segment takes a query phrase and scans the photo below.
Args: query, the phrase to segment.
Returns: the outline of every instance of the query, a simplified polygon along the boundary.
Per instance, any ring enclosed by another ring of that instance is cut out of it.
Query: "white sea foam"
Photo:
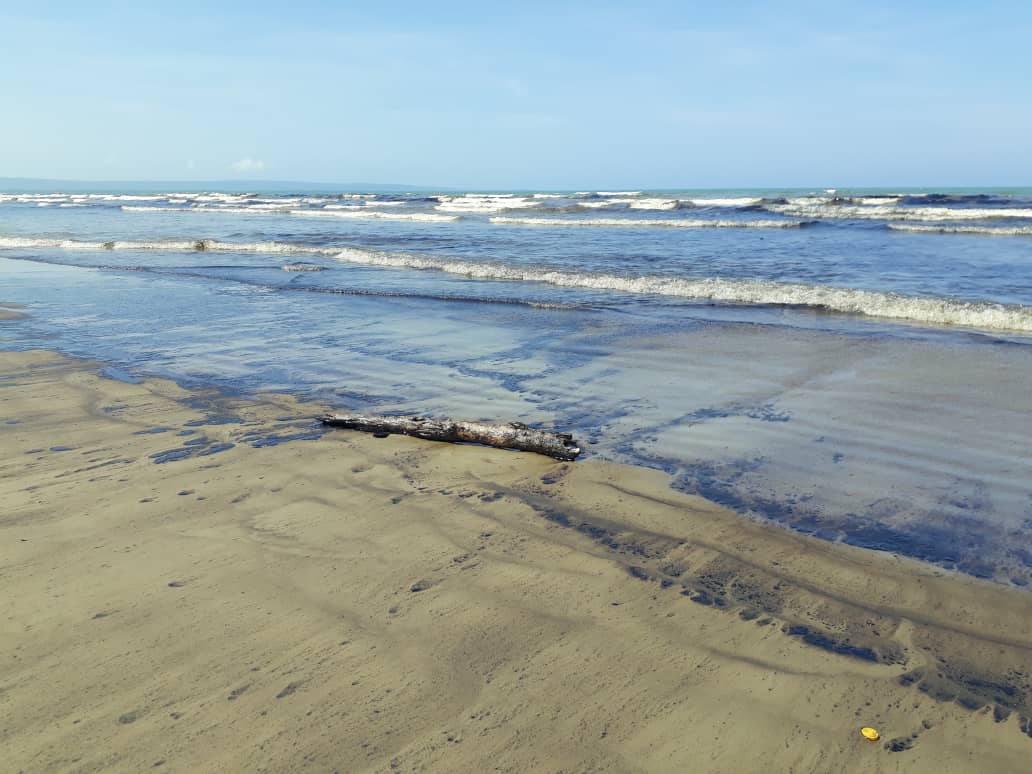
[[[271,241],[240,243],[208,239],[190,240],[126,240],[94,241],[37,237],[0,237],[0,249],[52,249],[75,250],[125,250],[183,252],[203,251],[216,252],[333,256],[340,251],[340,247],[328,247]]]
[[[211,202],[234,203],[239,203],[248,201],[250,197],[244,194],[230,194],[208,193],[197,194],[190,197],[192,201],[199,202]]]
[[[892,206],[836,204],[828,202],[815,202],[810,199],[798,204],[796,200],[789,200],[788,204],[769,204],[764,207],[769,211],[790,216],[825,219],[867,219],[912,221],[955,221],[1012,218],[1032,219],[1032,208],[959,208],[937,207],[896,207]]]
[[[1032,226],[1017,226],[1013,227],[1001,226],[997,227],[989,226],[963,225],[955,226],[941,226],[903,223],[905,224],[888,224],[889,229],[896,231],[918,233],[967,234],[972,234],[996,236],[1032,236]]]
[[[603,196],[639,196],[644,192],[640,191],[598,191],[596,195]]]
[[[434,270],[475,279],[537,282],[560,286],[638,294],[647,294],[740,304],[783,305],[803,306],[835,312],[937,325],[1032,332],[1032,307],[941,298],[905,296],[893,293],[756,280],[684,279],[665,276],[622,276],[599,273],[560,271],[547,268],[448,259],[426,255],[387,252],[368,249],[331,247],[275,242],[234,243],[215,240],[179,240],[94,242],[50,238],[0,237],[0,249],[125,250],[147,250],[173,252],[199,251],[327,256],[346,263],[406,269]],[[311,265],[294,263],[282,266],[286,271],[312,271]]]
[[[430,213],[379,211],[366,209],[358,206],[348,207],[340,210],[272,208],[267,210],[264,205],[254,206],[235,206],[229,205],[217,206],[166,207],[154,206],[122,205],[121,210],[128,212],[197,213],[211,213],[245,215],[277,215],[350,219],[442,222],[458,220],[459,215],[443,215]]]
[[[512,209],[540,206],[540,202],[528,197],[517,197],[511,194],[495,195],[470,195],[451,197],[441,197],[440,202],[434,209],[445,212],[463,212],[478,213],[497,212]]]
[[[360,208],[368,208],[391,207],[402,206],[409,203],[403,200],[391,201],[380,201],[367,199],[356,201],[351,204],[326,204],[321,209],[330,210],[356,210]]]
[[[752,206],[761,203],[762,199],[758,197],[708,197],[706,198],[693,198],[685,200],[698,207],[737,207]]]
[[[646,198],[642,199],[625,197],[613,197],[609,198],[576,202],[577,206],[590,209],[597,209],[621,207],[627,207],[631,209],[650,210],[670,210],[678,208],[680,201],[676,199]]]
[[[323,210],[290,210],[289,214],[298,216],[321,217],[329,217],[353,219],[386,220],[427,222],[446,222],[458,220],[460,216],[417,212],[385,212],[356,208],[352,211],[344,210],[327,211]]]
[[[724,220],[684,219],[652,219],[606,218],[573,219],[540,217],[519,217],[498,216],[490,218],[490,222],[503,225],[547,226],[615,227],[630,228],[653,227],[697,229],[706,228],[797,228],[806,224],[802,221],[794,220]]]
[[[606,274],[571,272],[497,264],[450,260],[418,255],[349,248],[338,252],[335,257],[342,262],[398,268],[430,269],[477,279],[540,282],[558,286],[669,296],[743,304],[806,306],[830,311],[929,324],[1032,332],[1032,307],[960,301],[951,299],[912,297],[884,292],[750,280],[702,279],[683,279],[655,276],[624,277]]]
[[[898,204],[901,200],[903,196],[865,196],[854,200],[856,202],[862,205],[893,205]]]
[[[576,203],[578,207],[588,209],[597,209],[610,208],[623,203],[622,201],[606,200],[587,200],[583,201],[579,201]]]
[[[249,201],[256,204],[271,204],[280,206],[295,205],[301,204],[304,201],[302,197],[276,197],[272,198],[268,197],[256,197],[254,198],[250,198]]]
[[[0,237],[0,249],[30,249],[45,248],[68,249],[97,249],[102,243],[88,243],[65,239],[39,238],[5,237]]]
[[[676,199],[643,198],[645,199],[633,199],[628,202],[630,208],[634,209],[657,210],[669,210],[676,209],[680,201]]]
[[[200,208],[176,207],[170,207],[143,205],[122,205],[120,209],[125,212],[187,212],[196,211]],[[218,211],[213,208],[202,208],[211,211]]]

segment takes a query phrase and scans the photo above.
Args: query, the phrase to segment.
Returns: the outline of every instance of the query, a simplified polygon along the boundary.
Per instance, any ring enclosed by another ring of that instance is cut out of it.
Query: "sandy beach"
[[[567,464],[528,454],[318,429],[313,420],[321,408],[274,396],[255,402],[155,381],[132,383],[98,376],[101,365],[36,351],[0,354],[3,628],[0,638],[0,744],[8,771],[473,771],[946,772],[1026,770],[1032,745],[1028,730],[1032,627],[1029,594],[884,554],[835,545],[748,521],[701,499],[676,493],[659,472],[592,461]],[[881,731],[876,744],[860,737],[863,725]]]

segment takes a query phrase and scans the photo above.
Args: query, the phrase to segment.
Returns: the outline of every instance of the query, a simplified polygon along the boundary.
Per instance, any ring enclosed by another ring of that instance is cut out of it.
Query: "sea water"
[[[252,392],[291,391],[347,409],[523,422],[573,432],[592,456],[662,468],[674,476],[675,485],[758,518],[825,538],[905,554],[984,577],[1024,585],[1032,571],[1032,189],[976,190],[429,192],[206,192],[106,190],[0,194],[0,300],[30,305],[31,317],[6,325],[6,348],[48,347],[147,373]]]

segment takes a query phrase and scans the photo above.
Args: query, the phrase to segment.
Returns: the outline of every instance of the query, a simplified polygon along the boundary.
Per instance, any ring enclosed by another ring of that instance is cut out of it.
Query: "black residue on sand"
[[[198,456],[208,456],[234,448],[237,445],[233,443],[222,443],[220,444],[214,444],[200,449],[197,453]]]
[[[674,485],[676,489],[700,496],[740,513],[757,515],[805,534],[858,547],[903,555],[981,578],[992,579],[997,575],[997,564],[988,558],[994,549],[1001,549],[1017,568],[1032,568],[1032,562],[1024,562],[1022,545],[1009,541],[1005,545],[979,520],[972,516],[942,515],[938,523],[927,520],[900,524],[885,523],[880,514],[852,513],[830,516],[808,505],[803,498],[774,499],[751,493],[743,484],[744,477],[762,467],[764,459],[744,459],[722,464],[702,463],[680,468]]]
[[[211,415],[202,419],[192,420],[184,423],[184,427],[191,427],[212,426],[232,424],[243,424],[244,420],[238,417],[227,415]]]
[[[312,429],[291,434],[278,434],[274,433],[265,435],[252,434],[241,438],[241,441],[248,442],[254,448],[261,448],[275,446],[285,443],[296,441],[315,440],[323,437],[327,431],[319,429]]]
[[[878,654],[870,648],[857,646],[850,643],[848,638],[840,638],[828,633],[816,631],[805,625],[785,625],[781,630],[790,636],[800,637],[806,643],[832,652],[874,662],[880,661]]]
[[[180,448],[178,449],[172,449],[153,453],[148,456],[157,464],[161,464],[180,460],[188,458],[192,456],[193,450],[189,448]]]
[[[134,375],[128,371],[111,365],[103,367],[99,370],[98,375],[104,378],[115,380],[128,384],[138,384],[142,383],[143,379]]]
[[[706,558],[699,566],[689,567],[683,557],[692,539],[659,534],[576,510],[554,507],[550,488],[543,488],[521,498],[542,517],[561,528],[575,530],[612,554],[632,579],[675,591],[697,604],[736,613],[740,619],[765,626],[778,622],[782,634],[835,655],[888,665],[907,664],[911,652],[893,635],[900,621],[898,613],[822,594],[822,590],[793,581],[707,544],[705,553],[716,552],[719,556]],[[993,718],[1000,723],[1016,712],[1024,719],[1032,715],[1032,670],[977,667],[947,646],[953,635],[948,624],[931,624],[932,644],[921,648],[920,660],[931,659],[933,666],[909,671],[898,679],[902,685],[914,685],[934,700],[952,702],[972,712],[993,705]],[[891,751],[908,750],[914,739],[891,740]],[[1027,720],[1021,730],[1032,737],[1032,720]]]

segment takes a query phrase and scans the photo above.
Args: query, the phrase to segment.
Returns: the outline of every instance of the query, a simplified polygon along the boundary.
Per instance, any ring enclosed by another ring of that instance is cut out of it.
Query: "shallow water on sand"
[[[1032,561],[1032,461],[1025,451],[1032,424],[1026,408],[1032,372],[1032,348],[983,340],[845,333],[761,324],[621,314],[600,310],[551,310],[405,298],[288,296],[227,284],[129,277],[113,286],[101,272],[20,264],[15,271],[6,265],[7,297],[34,304],[31,318],[8,325],[21,346],[48,346],[195,383],[213,381],[236,390],[297,390],[350,409],[523,421],[561,427],[584,439],[590,454],[662,468],[676,474],[679,486],[747,513],[832,539],[912,555],[985,576],[1025,583]]]
[[[155,374],[242,391],[292,391],[344,408],[529,422],[575,432],[589,454],[656,467],[675,473],[678,486],[762,519],[834,540],[908,555],[1022,586],[1032,574],[1032,411],[1032,341],[1023,330],[996,326],[1022,323],[1032,299],[1026,278],[1032,241],[1014,237],[895,231],[883,227],[921,214],[927,227],[945,213],[959,223],[1022,225],[1019,202],[932,202],[894,215],[880,198],[864,204],[770,203],[758,214],[737,198],[721,216],[748,221],[811,212],[819,227],[689,227],[584,225],[573,228],[491,224],[490,217],[529,217],[467,196],[457,201],[406,201],[380,210],[461,218],[457,220],[389,221],[223,212],[127,212],[125,200],[67,209],[0,203],[0,299],[30,306],[28,318],[3,322],[6,348],[47,347],[108,362],[132,374]],[[708,298],[687,295],[696,280],[739,283]],[[646,198],[646,203],[684,221],[714,216]],[[642,221],[661,217],[624,203],[604,217]],[[806,301],[842,301],[817,286],[870,294],[839,308]],[[870,316],[875,301],[881,310],[908,310],[909,320]],[[964,327],[935,325],[934,318],[967,315]],[[583,211],[533,215],[585,220]]]

